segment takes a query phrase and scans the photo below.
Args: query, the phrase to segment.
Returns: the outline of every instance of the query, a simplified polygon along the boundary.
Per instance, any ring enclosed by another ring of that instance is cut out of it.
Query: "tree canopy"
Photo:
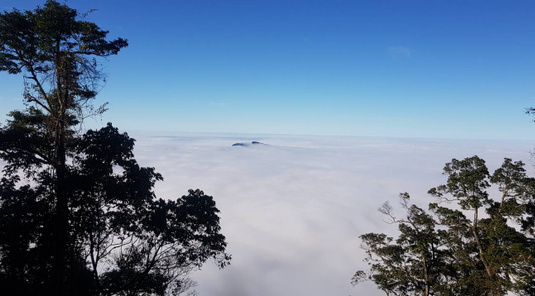
[[[409,203],[410,198],[407,192],[401,195],[401,203],[406,212],[405,218],[396,218],[392,207],[387,203],[379,210],[389,217],[391,222],[398,224],[399,236],[395,239],[384,234],[370,233],[361,235],[370,270],[357,272],[352,280],[354,284],[370,279],[388,295],[478,295],[499,296],[512,292],[518,295],[533,295],[535,284],[535,243],[533,232],[535,193],[535,179],[527,176],[523,163],[506,158],[501,166],[491,176],[483,159],[476,156],[461,160],[454,159],[444,167],[444,174],[448,176],[446,184],[431,188],[428,193],[437,198],[438,202],[430,203],[428,211]],[[502,195],[492,199],[489,190],[494,184]],[[455,206],[444,206],[453,202]]]
[[[190,284],[186,274],[212,257],[221,268],[229,263],[231,257],[225,253],[226,241],[220,231],[218,210],[212,197],[199,190],[190,190],[187,195],[174,199],[157,198],[153,190],[155,183],[164,179],[154,168],[140,166],[133,156],[134,140],[111,124],[98,130],[82,131],[81,124],[85,117],[105,112],[105,106],[94,107],[92,103],[104,78],[99,66],[102,58],[115,55],[129,44],[123,38],[107,40],[107,31],[83,19],[84,15],[65,5],[50,0],[33,11],[12,10],[0,13],[0,70],[24,76],[24,110],[11,111],[9,121],[0,127],[0,158],[5,161],[0,182],[0,286],[7,295],[154,295],[181,294]]]

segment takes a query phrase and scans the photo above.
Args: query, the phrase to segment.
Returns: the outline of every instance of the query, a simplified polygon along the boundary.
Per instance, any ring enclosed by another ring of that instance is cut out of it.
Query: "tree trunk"
[[[63,296],[67,296],[65,278],[67,266],[66,261],[68,250],[67,252],[68,231],[68,218],[69,214],[68,205],[68,197],[66,179],[66,165],[64,123],[59,119],[58,129],[56,139],[56,157],[57,165],[55,169],[56,171],[56,182],[55,187],[56,192],[55,227],[55,240],[54,261],[53,272],[55,288],[54,289],[54,295]]]

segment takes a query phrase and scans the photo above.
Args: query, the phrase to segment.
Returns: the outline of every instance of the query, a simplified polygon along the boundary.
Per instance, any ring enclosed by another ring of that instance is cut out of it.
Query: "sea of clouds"
[[[150,133],[135,132],[129,134],[136,139],[135,156],[141,165],[155,167],[164,177],[164,181],[156,184],[157,197],[176,198],[186,194],[188,189],[202,189],[205,193],[214,197],[220,210],[222,233],[228,238],[228,251],[233,257],[231,265],[220,271],[211,261],[191,276],[199,283],[196,289],[200,295],[237,296],[266,296],[385,295],[370,282],[352,286],[350,280],[356,270],[367,270],[358,235],[369,232],[383,232],[396,236],[396,225],[390,225],[377,209],[387,200],[396,208],[399,192],[410,192],[412,202],[425,208],[434,199],[426,194],[429,189],[445,182],[447,177],[441,174],[444,164],[454,158],[461,159],[475,155],[484,158],[491,172],[500,166],[504,157],[525,161],[528,174],[533,176],[535,160],[531,156],[535,141],[415,139],[398,138],[230,135]],[[266,145],[231,146],[235,143],[250,143],[258,140]]]
[[[163,134],[132,133],[137,140],[135,155],[141,165],[155,167],[165,178],[156,187],[157,196],[164,198],[175,198],[185,194],[189,188],[201,188],[206,194],[214,196],[221,213],[222,232],[227,237],[229,253],[233,255],[231,265],[222,270],[209,263],[193,274],[193,279],[198,281],[197,291],[202,295],[236,296],[333,295],[383,295],[371,282],[352,287],[350,280],[355,271],[368,268],[362,260],[366,254],[360,247],[359,235],[368,232],[396,233],[396,226],[385,223],[385,218],[376,209],[389,200],[396,207],[399,192],[410,192],[413,202],[424,207],[434,199],[426,194],[427,190],[445,182],[445,176],[441,174],[445,163],[454,158],[461,159],[475,155],[484,158],[491,171],[500,166],[504,157],[523,160],[529,173],[534,170],[530,152],[535,146],[534,141],[456,140],[347,137],[280,136]],[[267,145],[232,146],[233,143],[259,141]]]

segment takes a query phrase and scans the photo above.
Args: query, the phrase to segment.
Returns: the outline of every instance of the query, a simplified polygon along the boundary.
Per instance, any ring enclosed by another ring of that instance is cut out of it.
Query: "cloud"
[[[233,256],[232,264],[221,271],[211,262],[191,276],[199,283],[197,289],[200,295],[237,296],[267,296],[384,295],[370,282],[353,287],[349,281],[355,271],[368,268],[362,260],[365,254],[359,247],[359,235],[368,232],[396,233],[395,226],[386,224],[376,209],[385,201],[391,201],[396,205],[398,192],[410,192],[414,203],[424,206],[433,199],[426,194],[428,189],[443,183],[446,179],[441,173],[444,164],[452,159],[478,155],[486,160],[491,171],[499,167],[505,156],[530,163],[530,151],[535,143],[524,141],[428,140],[424,139],[380,138],[319,137],[199,135],[189,134],[161,137],[140,134],[130,133],[136,140],[135,155],[141,165],[155,167],[166,178],[155,187],[159,198],[175,198],[185,194],[189,188],[201,188],[206,194],[213,195],[221,212],[222,231],[229,242],[228,250]],[[233,143],[254,140],[269,144],[232,147]]]
[[[395,233],[395,226],[384,223],[383,218],[376,210],[384,201],[389,200],[396,204],[398,193],[408,191],[416,203],[425,204],[432,200],[426,193],[428,189],[445,181],[441,171],[444,163],[454,158],[463,158],[477,154],[486,159],[491,170],[499,166],[505,156],[529,162],[529,150],[534,146],[531,142],[492,141],[419,140],[401,139],[316,137],[189,135],[161,137],[141,136],[131,133],[137,140],[135,156],[142,165],[155,167],[166,179],[156,187],[158,197],[175,198],[186,193],[188,188],[201,188],[206,194],[213,195],[221,212],[222,231],[229,242],[228,250],[234,257],[228,268],[219,271],[214,264],[208,263],[192,276],[200,285],[196,288],[201,295],[236,296],[267,296],[384,295],[370,283],[352,287],[349,280],[357,269],[366,269],[358,235],[368,232]],[[269,145],[251,145],[247,147],[231,147],[234,142],[260,141]]]
[[[387,48],[387,53],[389,57],[396,59],[409,59],[414,53],[414,49],[413,51],[410,47],[400,46],[392,46]]]

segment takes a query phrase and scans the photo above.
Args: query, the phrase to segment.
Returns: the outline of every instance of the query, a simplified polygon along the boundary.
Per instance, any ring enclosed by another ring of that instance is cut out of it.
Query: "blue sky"
[[[124,130],[145,130],[203,132],[298,134],[459,138],[532,139],[535,125],[523,111],[535,103],[535,1],[372,0],[358,1],[199,1],[137,1],[69,0],[67,4],[82,11],[99,9],[87,18],[110,31],[110,36],[128,38],[130,46],[104,64],[109,80],[99,96],[99,102],[109,102],[110,109],[101,119],[86,123],[91,128],[110,121]],[[0,78],[0,121],[9,110],[21,107],[22,77],[1,73]],[[32,9],[42,1],[2,0],[0,9]]]

